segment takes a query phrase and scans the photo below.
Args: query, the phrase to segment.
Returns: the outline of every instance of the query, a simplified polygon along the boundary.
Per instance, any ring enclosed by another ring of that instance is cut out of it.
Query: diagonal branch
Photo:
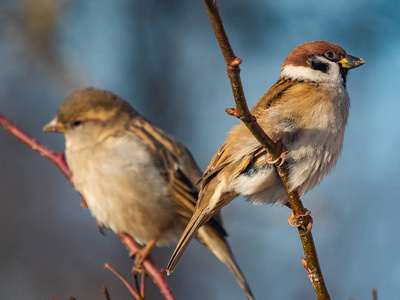
[[[108,269],[115,275],[119,278],[129,291],[134,297],[135,299],[139,300],[143,300],[143,299],[140,294],[137,293],[123,276],[120,274],[113,268],[108,264],[107,263],[103,266]]]
[[[7,131],[21,141],[43,156],[48,159],[55,164],[70,182],[73,186],[72,178],[72,174],[67,165],[65,161],[64,153],[56,153],[46,147],[28,135],[16,126],[11,123],[0,113],[0,123],[4,128]]]
[[[289,187],[289,171],[288,164],[281,158],[283,146],[272,141],[259,125],[255,117],[251,115],[247,105],[240,77],[240,70],[239,66],[241,59],[235,56],[223,26],[215,0],[203,0],[215,34],[225,60],[227,68],[227,74],[230,80],[233,94],[236,105],[236,109],[227,109],[228,114],[233,115],[240,119],[248,128],[255,137],[266,149],[273,160],[276,160],[275,165],[285,188],[294,217],[297,223],[302,225],[298,229],[305,256],[302,262],[306,269],[318,299],[330,300],[330,298],[326,287],[324,281],[319,263],[311,231],[308,227],[311,226],[311,217],[302,217],[307,215],[300,198],[296,190],[291,191]]]
[[[10,122],[0,113],[0,123],[4,128],[8,132],[23,142],[37,152],[55,164],[70,182],[73,186],[72,174],[68,167],[67,162],[66,164],[64,153],[56,153],[34,139]],[[156,284],[166,300],[173,300],[175,299],[163,275],[163,271],[158,270],[150,260],[146,259],[143,264],[146,271]],[[133,252],[140,250],[140,248],[134,240],[129,236],[125,234],[117,234],[128,249]],[[82,197],[83,201],[82,206],[86,208],[86,202]]]

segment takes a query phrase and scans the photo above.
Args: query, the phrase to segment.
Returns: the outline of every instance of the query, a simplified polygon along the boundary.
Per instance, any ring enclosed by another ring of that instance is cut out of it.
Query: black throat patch
[[[343,81],[343,86],[346,87],[346,83],[348,71],[350,69],[348,69],[341,67],[340,66],[340,71]]]

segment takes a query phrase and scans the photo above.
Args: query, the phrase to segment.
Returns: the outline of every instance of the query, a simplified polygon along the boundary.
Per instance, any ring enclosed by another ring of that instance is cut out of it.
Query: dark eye
[[[335,57],[335,53],[331,51],[327,51],[325,54],[325,58],[326,57],[329,59],[334,59]]]
[[[77,120],[71,123],[72,128],[73,127],[76,127],[82,124],[84,122],[81,120]]]

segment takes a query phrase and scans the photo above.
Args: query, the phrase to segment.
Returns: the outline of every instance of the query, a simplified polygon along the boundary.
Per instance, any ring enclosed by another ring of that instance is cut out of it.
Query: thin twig
[[[134,297],[138,300],[143,300],[141,296],[136,292],[124,277],[120,274],[113,268],[110,265],[106,264],[103,266],[108,269],[118,277],[123,283]]]
[[[377,289],[375,288],[373,289],[372,290],[372,294],[373,300],[377,300],[378,298],[377,293]]]
[[[146,271],[160,290],[160,291],[164,296],[166,300],[173,300],[175,299],[168,285],[164,284],[165,280],[164,274],[164,270],[159,270],[153,265],[149,259],[148,259],[143,262],[143,265]],[[129,250],[133,252],[140,250],[139,246],[136,243],[129,235],[123,234],[118,234],[118,235],[124,244],[127,248]]]
[[[136,290],[138,293],[141,299],[143,299],[142,295],[140,291],[140,289],[138,277],[138,273],[137,273],[132,277],[134,277],[134,281]]]
[[[111,299],[108,292],[107,288],[104,286],[102,286],[102,290],[106,300],[111,300]]]
[[[37,141],[33,138],[27,134],[18,127],[12,123],[0,113],[0,123],[4,128],[7,131],[12,135],[18,139],[23,142],[35,151],[49,160],[55,164],[72,185],[74,185],[71,172],[65,160],[65,156],[63,152],[56,153]],[[85,208],[87,207],[85,199],[84,200],[81,194],[82,200],[81,206]]]
[[[25,133],[15,125],[13,124],[0,112],[0,124],[11,134],[26,144],[34,150],[54,163],[61,171],[73,186],[72,174],[65,160],[63,153],[56,153],[34,139]],[[166,300],[170,300],[175,299],[163,275],[163,271],[158,270],[148,258],[144,262],[144,266],[146,271],[156,284],[164,296]],[[125,245],[129,245],[128,249],[132,250],[140,250],[140,248],[132,238],[126,235],[117,234]],[[86,201],[83,198],[82,206],[86,205]],[[125,241],[129,240],[129,242]]]
[[[237,117],[246,125],[251,132],[266,149],[269,149],[269,152],[273,160],[278,159],[281,154],[278,147],[261,128],[257,122],[254,116],[252,116],[248,108],[243,89],[240,77],[240,70],[239,66],[242,61],[234,53],[230,44],[222,23],[222,20],[215,2],[211,0],[202,0],[205,6],[217,39],[226,63],[227,69],[227,74],[230,80],[236,107],[235,109],[227,109],[228,113]]]
[[[298,228],[305,255],[304,263],[318,300],[329,300],[330,298],[323,278],[316,251],[311,231],[308,227],[311,217],[301,218],[306,211],[296,190],[292,191],[289,187],[289,170],[287,162],[282,161],[281,157],[283,146],[272,141],[259,125],[248,109],[240,77],[240,70],[239,66],[241,59],[235,56],[222,23],[215,0],[202,0],[205,6],[217,39],[226,63],[227,69],[227,74],[230,80],[233,94],[236,105],[236,109],[227,109],[228,113],[237,117],[244,123],[255,137],[267,150],[272,160],[276,160],[275,165],[286,190],[290,205],[293,211],[295,221],[302,225]]]
[[[37,152],[54,163],[71,183],[73,186],[72,174],[67,165],[65,161],[64,153],[56,153],[46,147],[28,135],[20,129],[15,125],[10,122],[0,113],[0,123],[4,128],[4,129]]]
[[[146,281],[146,272],[142,272],[141,275],[141,286],[140,293],[144,299],[145,295]]]

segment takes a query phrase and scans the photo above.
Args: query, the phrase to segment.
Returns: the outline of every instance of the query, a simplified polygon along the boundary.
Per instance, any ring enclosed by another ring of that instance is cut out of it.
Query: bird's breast
[[[325,89],[315,86],[311,86],[307,89],[302,89],[300,86],[283,95],[283,100],[258,114],[258,120],[261,126],[273,140],[281,140],[287,149],[286,160],[289,165],[290,187],[298,190],[299,194],[303,195],[321,181],[326,174],[330,173],[336,164],[342,149],[345,126],[347,121],[349,106],[349,99],[343,87]],[[267,202],[272,203],[287,203],[287,197],[277,173],[266,166],[262,167],[262,163],[266,159],[266,154],[249,167],[246,173],[240,174],[235,183],[239,188],[239,193],[247,196],[255,203]],[[250,146],[242,146],[244,150]],[[253,142],[258,143],[254,138]]]
[[[159,243],[164,244],[179,236],[181,228],[176,232],[174,216],[174,202],[170,199],[165,180],[160,173],[152,157],[143,144],[131,139],[123,140],[119,139],[118,141],[109,141],[105,144],[92,147],[87,147],[78,151],[66,149],[66,158],[72,172],[75,185],[77,189],[84,197],[91,212],[101,224],[116,232],[124,232],[129,234],[139,242],[146,243],[156,235],[165,234]],[[117,145],[119,147],[113,147],[109,145]]]
[[[349,99],[346,91],[342,88],[338,87],[339,88],[320,91],[314,95],[314,100],[309,94],[307,104],[303,109],[294,107],[293,115],[298,115],[293,123],[291,135],[296,137],[289,141],[285,144],[288,149],[288,162],[290,165],[290,185],[293,189],[297,188],[301,196],[321,181],[325,175],[331,172],[335,165],[340,155],[343,143],[344,132],[347,121],[349,108]],[[289,134],[282,132],[283,137]],[[306,105],[306,103],[298,103],[301,105]]]

